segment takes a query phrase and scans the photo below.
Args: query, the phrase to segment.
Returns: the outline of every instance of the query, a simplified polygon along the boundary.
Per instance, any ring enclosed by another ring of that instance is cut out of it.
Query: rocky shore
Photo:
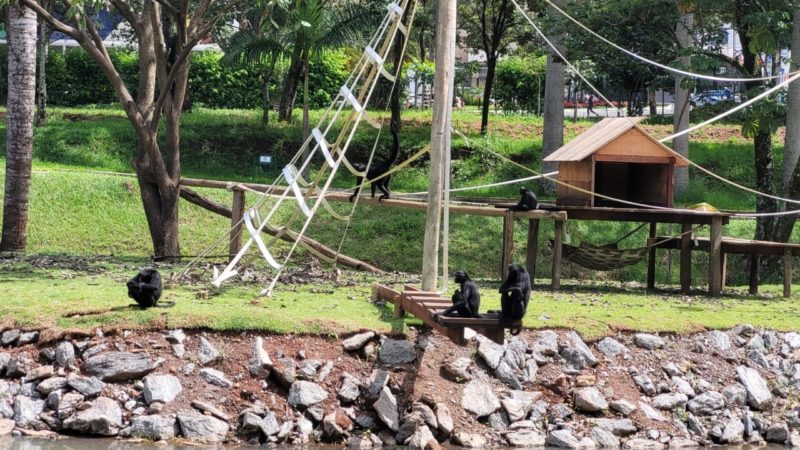
[[[171,330],[163,332],[123,331],[114,333],[68,334],[7,329],[0,333],[0,435],[58,437],[63,434],[104,436],[143,440],[241,444],[330,442],[357,448],[402,445],[422,449],[435,449],[446,443],[475,448],[484,446],[649,449],[690,447],[717,444],[780,444],[800,447],[800,333],[774,333],[742,324],[733,329],[682,336],[620,333],[588,344],[575,332],[560,330],[525,331],[502,346],[477,335],[468,347],[460,347],[426,330],[411,330],[407,336],[380,336],[368,331],[336,340],[310,336],[206,333]]]

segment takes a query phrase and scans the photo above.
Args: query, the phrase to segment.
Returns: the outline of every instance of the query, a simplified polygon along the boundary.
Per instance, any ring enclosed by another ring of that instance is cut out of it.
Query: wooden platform
[[[455,343],[462,346],[466,345],[465,328],[469,328],[502,345],[505,337],[505,328],[518,328],[522,327],[522,322],[516,322],[505,327],[501,324],[499,315],[493,314],[482,314],[482,318],[441,317],[438,322],[434,320],[434,314],[444,311],[452,305],[451,300],[442,296],[435,292],[422,291],[410,285],[406,285],[402,293],[382,285],[374,285],[373,290],[373,299],[379,299],[390,302],[395,306],[395,318],[403,318],[406,311],[421,320],[427,325],[450,339]]]

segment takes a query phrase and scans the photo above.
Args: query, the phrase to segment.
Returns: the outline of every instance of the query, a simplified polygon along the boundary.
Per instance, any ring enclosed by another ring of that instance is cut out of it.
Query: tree
[[[114,64],[92,19],[93,13],[104,7],[104,3],[73,2],[64,0],[65,19],[59,19],[35,0],[19,0],[34,11],[55,31],[63,33],[76,40],[99,66],[111,84],[137,136],[137,152],[133,162],[156,259],[178,259],[180,252],[178,231],[180,176],[180,122],[187,85],[191,49],[202,39],[208,36],[219,20],[239,4],[240,0],[229,0],[225,5],[217,5],[214,0],[202,0],[191,4],[185,0],[177,4],[169,0],[143,0],[140,4],[123,0],[109,0],[110,4],[130,25],[139,48],[139,84],[134,96]],[[160,140],[159,129],[164,119],[164,138]]]
[[[783,189],[784,193],[789,192],[792,173],[795,171],[800,153],[800,83],[795,82],[788,86],[787,104],[786,129],[783,160],[784,162],[783,175]],[[791,57],[790,72],[794,72],[800,69],[800,5],[792,10],[792,18]]]
[[[46,65],[49,49],[49,40],[52,33],[44,20],[38,22],[37,59],[36,103],[35,126],[43,126],[46,122],[47,89],[46,74]],[[42,7],[49,10],[49,0],[41,0]]]
[[[17,2],[7,5],[8,19],[8,82],[6,156],[6,170],[2,233],[0,240],[0,251],[21,251],[25,249],[27,237],[28,206],[33,144],[33,128],[35,97],[36,53],[36,15],[32,10]]]
[[[674,85],[673,118],[673,132],[678,133],[688,128],[690,120],[689,93],[686,84],[689,80],[676,75]],[[683,4],[679,4],[680,15],[675,28],[675,35],[680,49],[686,49],[692,45],[692,38],[691,31],[694,27],[694,14]],[[689,172],[687,167],[678,167],[675,172],[675,192],[679,193],[685,190],[689,182]],[[672,140],[672,148],[682,156],[688,158],[689,135],[685,134]],[[682,56],[678,59],[682,67],[687,68],[692,64],[689,56]]]
[[[486,56],[486,64],[487,70],[481,112],[481,126],[480,131],[484,136],[488,131],[488,117],[497,64],[500,57],[506,50],[509,44],[514,41],[512,31],[522,24],[518,22],[513,3],[509,0],[475,0],[470,2],[465,1],[460,3],[460,11],[464,28],[467,32],[466,41],[470,47],[482,49]]]

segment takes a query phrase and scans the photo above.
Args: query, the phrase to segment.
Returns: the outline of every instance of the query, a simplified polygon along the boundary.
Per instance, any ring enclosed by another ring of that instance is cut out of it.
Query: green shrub
[[[504,110],[528,112],[537,112],[539,99],[543,99],[544,91],[544,77],[546,70],[546,56],[509,56],[500,60],[497,64],[495,85],[493,89],[492,97],[499,101],[503,106]]]

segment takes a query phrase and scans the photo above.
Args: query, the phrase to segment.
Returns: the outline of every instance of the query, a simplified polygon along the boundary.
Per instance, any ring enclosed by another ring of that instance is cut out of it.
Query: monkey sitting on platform
[[[457,271],[455,274],[455,282],[460,283],[460,289],[456,289],[452,297],[453,306],[441,313],[434,316],[434,320],[439,321],[439,317],[444,316],[450,316],[479,318],[480,294],[477,287],[465,271]]]
[[[499,288],[501,295],[501,324],[507,325],[520,320],[524,317],[530,299],[531,291],[530,279],[525,269],[517,264],[510,264],[508,270],[508,275]],[[515,328],[510,330],[511,335],[516,335],[521,332],[521,328]]]
[[[509,211],[529,211],[538,209],[539,203],[535,194],[530,190],[524,187],[523,186],[520,190],[521,198],[517,205],[510,208]]]

